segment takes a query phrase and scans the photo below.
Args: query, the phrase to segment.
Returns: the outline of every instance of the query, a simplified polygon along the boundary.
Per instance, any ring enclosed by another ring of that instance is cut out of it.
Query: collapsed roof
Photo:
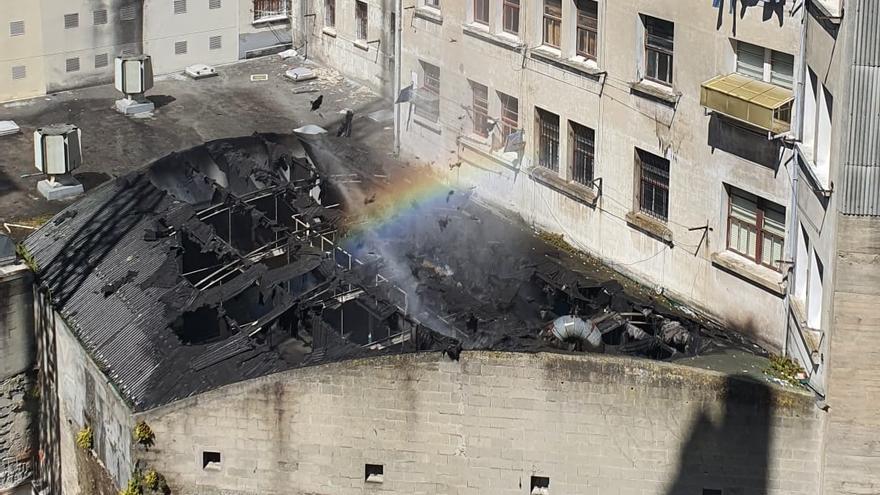
[[[91,356],[135,409],[147,409],[234,382],[299,366],[375,353],[445,348],[450,342],[427,329],[417,329],[388,296],[391,286],[374,277],[367,279],[351,266],[350,257],[331,243],[341,212],[321,205],[320,201],[332,195],[296,138],[272,135],[255,135],[250,137],[220,140],[162,158],[145,169],[107,183],[63,211],[24,241],[23,250],[37,269],[39,284],[48,291],[52,304]]]

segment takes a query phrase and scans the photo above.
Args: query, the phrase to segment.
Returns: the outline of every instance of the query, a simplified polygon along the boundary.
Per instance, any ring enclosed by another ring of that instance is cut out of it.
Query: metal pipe
[[[401,88],[401,78],[402,62],[401,58],[402,46],[402,0],[395,0],[394,53],[395,66],[394,69],[392,104],[394,109],[394,140],[393,151],[396,157],[400,155],[400,139],[401,119],[400,108],[401,104],[395,103],[399,95]]]

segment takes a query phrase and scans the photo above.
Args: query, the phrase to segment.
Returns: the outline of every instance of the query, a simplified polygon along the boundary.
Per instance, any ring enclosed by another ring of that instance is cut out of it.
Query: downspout
[[[307,0],[299,0],[300,10],[299,17],[297,23],[299,32],[302,39],[301,45],[304,51],[303,56],[304,59],[308,59],[308,38],[307,34],[305,30],[305,20],[307,12]]]
[[[400,110],[401,104],[395,103],[398,97],[401,89],[401,79],[402,61],[401,57],[402,47],[402,0],[395,0],[395,4],[394,47],[394,61],[395,65],[394,69],[392,103],[394,110],[394,137],[393,152],[398,158],[400,154],[400,139],[401,117]]]

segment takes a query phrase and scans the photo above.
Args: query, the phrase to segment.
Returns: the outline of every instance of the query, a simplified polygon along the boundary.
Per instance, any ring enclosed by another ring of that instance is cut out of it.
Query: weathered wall
[[[229,0],[221,2],[220,8],[211,9],[209,1],[187,1],[187,13],[175,14],[173,2],[164,0],[144,0],[145,19],[144,38],[144,52],[151,55],[155,74],[164,74],[185,69],[185,67],[198,63],[213,65],[232,62],[238,59],[238,2]],[[186,42],[186,53],[176,54],[175,47],[178,42]],[[219,36],[221,41],[220,48],[211,48],[210,39]]]
[[[45,82],[43,72],[42,50],[43,42],[42,35],[40,2],[32,1],[23,2],[18,0],[0,0],[0,45],[0,101],[4,101],[37,96],[45,93]],[[11,37],[10,22],[24,21],[24,34]],[[24,67],[24,77],[20,79],[12,79],[12,67]]]
[[[55,372],[55,389],[51,391],[57,404],[58,436],[56,440],[61,469],[62,490],[65,495],[103,493],[111,493],[127,483],[133,465],[131,457],[133,423],[128,406],[97,367],[58,314],[50,314],[46,320],[54,334]],[[76,433],[89,424],[94,432],[93,454],[82,451],[75,443]],[[108,480],[116,485],[107,487]]]
[[[443,1],[439,13],[442,23],[419,7],[404,13],[403,85],[408,85],[412,71],[421,79],[420,60],[440,67],[440,119],[437,124],[414,116],[403,132],[403,149],[412,160],[435,163],[453,184],[476,185],[476,193],[517,212],[541,228],[563,234],[572,245],[593,254],[640,281],[664,289],[669,296],[701,309],[777,351],[784,349],[784,276],[727,251],[727,184],[787,207],[790,197],[791,153],[768,142],[766,133],[743,131],[706,114],[699,102],[701,82],[735,70],[733,40],[741,40],[792,54],[798,50],[801,14],[767,4],[738,5],[735,17],[728,13],[728,3],[718,10],[706,1],[599,1],[599,48],[597,74],[590,76],[585,64],[557,55],[541,55],[540,3],[522,4],[520,38],[500,33],[500,6],[490,1],[491,28],[479,28],[469,23],[470,1]],[[633,93],[631,85],[640,80],[642,48],[640,13],[675,22],[674,103],[662,103]],[[488,152],[480,139],[473,139],[471,80],[489,88],[489,115],[498,118],[502,112],[498,91],[519,99],[519,126],[524,129],[526,145],[520,164]],[[638,209],[635,167],[635,147],[670,159],[669,219],[665,223],[673,242],[665,242],[628,221],[626,215]],[[602,195],[593,207],[589,198],[570,183],[569,120],[595,129],[595,177],[602,178]],[[530,178],[527,171],[537,163],[536,106],[557,114],[560,119],[560,187],[549,187]],[[573,2],[563,1],[564,17],[572,19]]]
[[[390,356],[299,369],[230,386],[143,413],[158,437],[145,460],[167,476],[174,494],[352,494],[370,491],[393,493],[528,494],[531,475],[550,476],[550,493],[609,494],[699,494],[702,487],[724,489],[725,493],[817,494],[820,414],[808,395],[692,368],[611,356],[466,352],[454,363],[437,354]],[[364,463],[385,465],[382,485],[364,484]],[[202,451],[221,452],[220,470],[202,469]]]
[[[33,474],[36,441],[35,428],[37,398],[34,366],[36,355],[33,327],[33,303],[31,271],[24,265],[0,266],[0,493],[24,493],[29,487]]]

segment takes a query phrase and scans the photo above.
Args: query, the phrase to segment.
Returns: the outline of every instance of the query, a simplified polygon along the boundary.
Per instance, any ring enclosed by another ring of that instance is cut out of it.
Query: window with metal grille
[[[325,26],[331,28],[335,27],[336,8],[336,4],[335,0],[324,0],[324,18]]]
[[[645,32],[645,70],[647,79],[667,85],[671,85],[673,80],[674,24],[668,21],[647,16],[643,16]]]
[[[18,21],[14,21],[10,22],[10,36],[19,36],[25,34],[25,23],[22,19]]]
[[[80,61],[78,57],[66,59],[66,72],[75,72],[80,70]]]
[[[209,49],[212,50],[217,50],[222,48],[222,36],[213,36],[209,38]]]
[[[593,179],[594,169],[594,157],[595,133],[593,129],[570,121],[571,131],[572,154],[571,173],[571,180],[585,185],[589,185]]]
[[[425,4],[426,6],[438,9],[440,8],[440,0],[425,0]]]
[[[222,1],[220,0],[209,0],[209,9],[220,9],[222,6]]]
[[[79,13],[73,13],[64,15],[64,25],[65,29],[77,28],[79,25]]]
[[[127,5],[120,8],[120,19],[123,21],[130,21],[135,19],[137,11],[135,5]]]
[[[173,10],[174,14],[185,14],[187,11],[187,5],[186,0],[173,0]]]
[[[536,107],[537,128],[539,133],[538,140],[538,162],[540,166],[547,168],[556,172],[559,172],[559,116]]]
[[[254,21],[269,20],[269,19],[284,18],[288,16],[290,3],[289,0],[253,0],[254,16]]]
[[[26,79],[26,66],[13,66],[11,69],[12,75],[12,79],[15,80]]]
[[[106,67],[108,66],[109,62],[108,53],[101,54],[95,55],[94,61],[94,65],[96,69]]]
[[[108,11],[105,9],[101,9],[99,10],[93,11],[93,21],[94,25],[100,25],[107,24],[108,20]]]
[[[736,188],[729,187],[728,236],[727,248],[757,263],[778,271],[782,269],[783,250],[785,230],[785,208],[779,205]]]
[[[509,136],[519,128],[518,119],[518,102],[517,98],[498,92],[499,99],[501,103],[501,128],[503,141],[506,143],[507,137]]]
[[[473,81],[470,81],[472,92],[473,120],[473,132],[477,135],[484,137],[488,137],[488,87]]]
[[[520,0],[503,0],[502,23],[503,27],[503,31],[511,34],[518,35],[519,31],[520,5]]]
[[[488,25],[489,21],[489,0],[473,0],[474,11],[473,12],[473,18],[474,22],[486,25]]]
[[[366,2],[356,1],[356,36],[358,40],[366,40],[368,35],[368,7]]]
[[[174,43],[174,50],[176,55],[186,54],[187,52],[187,41],[178,41]]]
[[[588,59],[596,60],[597,56],[598,32],[598,3],[594,0],[576,0],[577,16],[576,53]]]
[[[561,40],[562,8],[561,0],[544,0],[543,9],[543,44],[556,48],[560,48]]]
[[[422,70],[422,79],[424,82],[417,92],[415,113],[424,118],[435,122],[439,120],[440,92],[440,68],[426,62],[420,61],[420,65]]]
[[[663,221],[668,220],[669,161],[663,158],[642,150],[636,149],[637,170],[639,187],[639,195],[638,199],[640,211]]]

